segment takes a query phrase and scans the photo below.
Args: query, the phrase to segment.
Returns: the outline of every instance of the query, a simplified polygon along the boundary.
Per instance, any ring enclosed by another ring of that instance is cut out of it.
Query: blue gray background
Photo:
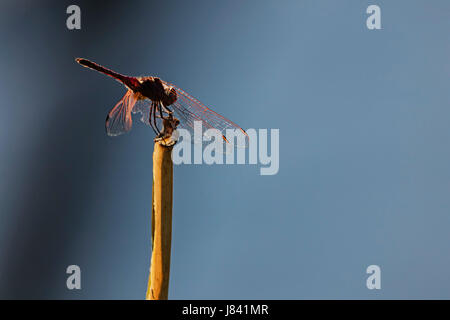
[[[103,125],[107,112],[126,93],[123,87],[107,78],[78,66],[73,58],[86,57],[128,75],[155,75],[178,85],[244,128],[280,128],[280,170],[277,176],[259,176],[259,166],[187,165],[175,167],[172,260],[170,297],[174,299],[245,299],[450,298],[450,150],[449,145],[450,3],[446,1],[136,1],[8,1],[2,1],[0,15],[0,91],[2,114],[0,118],[0,298],[65,299],[144,299],[150,258],[150,215],[153,131],[137,122],[129,134],[113,138],[106,136]],[[69,32],[66,27],[66,7],[78,3],[82,12],[82,30]],[[66,290],[66,266],[77,263],[82,269],[82,290]],[[370,31],[366,28],[367,5],[378,4],[382,11],[382,30]],[[366,289],[366,267],[372,264],[382,267],[382,290]]]

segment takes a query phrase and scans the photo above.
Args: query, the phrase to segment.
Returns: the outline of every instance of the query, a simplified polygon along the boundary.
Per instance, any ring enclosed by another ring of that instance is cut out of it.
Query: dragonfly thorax
[[[166,106],[173,104],[177,99],[177,94],[174,88],[163,83],[159,78],[155,77],[139,77],[137,78],[140,83],[140,85],[137,91],[142,95],[147,98],[151,99],[153,101],[160,101]]]

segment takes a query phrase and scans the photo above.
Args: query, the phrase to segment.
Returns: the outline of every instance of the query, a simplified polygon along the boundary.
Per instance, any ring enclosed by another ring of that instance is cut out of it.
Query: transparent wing
[[[108,114],[105,125],[106,129],[108,135],[112,136],[116,136],[124,133],[130,130],[132,126],[132,122],[131,113],[133,107],[137,100],[136,96],[132,90],[128,90],[124,96]]]
[[[180,121],[180,126],[190,131],[193,137],[195,121],[201,121],[202,135],[209,135],[205,132],[209,129],[217,129],[221,134],[224,141],[235,146],[242,147],[247,147],[249,142],[249,138],[247,134],[243,129],[233,122],[224,117],[203,105],[201,102],[194,98],[184,91],[169,83],[163,81],[166,85],[171,86],[177,91],[177,101],[173,104],[169,106],[175,112],[176,116]]]
[[[145,124],[150,126],[149,118],[150,114],[150,110],[152,102],[150,99],[143,99],[145,100],[140,100],[136,102],[133,108],[132,113],[135,114],[140,112],[141,116],[140,120]]]
[[[152,106],[152,100],[151,100],[147,98],[139,100],[134,104],[132,111],[133,114],[139,113],[141,114],[140,119],[143,123],[151,127],[150,120],[150,113]],[[163,129],[162,128],[162,121],[159,112],[159,110],[155,110],[155,116],[154,120],[159,130]]]

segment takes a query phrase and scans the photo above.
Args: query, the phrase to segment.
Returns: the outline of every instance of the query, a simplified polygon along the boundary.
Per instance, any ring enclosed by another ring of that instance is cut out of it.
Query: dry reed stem
[[[146,296],[146,300],[167,300],[168,296],[170,267],[172,220],[173,182],[173,165],[171,157],[172,147],[162,145],[161,142],[155,142],[154,146],[153,161],[153,177],[152,200],[152,225],[151,229],[152,235],[152,250],[151,265]]]

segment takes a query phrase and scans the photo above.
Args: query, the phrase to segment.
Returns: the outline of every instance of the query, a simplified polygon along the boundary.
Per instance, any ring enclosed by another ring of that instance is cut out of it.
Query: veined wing
[[[116,136],[124,133],[130,130],[132,126],[132,121],[131,112],[137,100],[136,96],[132,90],[128,90],[124,96],[108,114],[105,125],[106,129],[108,135],[112,136]]]
[[[215,129],[219,130],[223,138],[228,143],[240,147],[247,147],[249,142],[249,138],[247,134],[243,129],[233,122],[205,106],[199,101],[181,89],[168,82],[163,81],[166,85],[171,86],[177,91],[177,101],[168,108],[172,108],[181,122],[180,126],[187,129],[191,132],[191,136],[194,132],[194,121],[202,121],[202,134],[205,135],[205,131],[209,129]],[[226,133],[232,133],[231,136]]]
[[[151,127],[155,128],[150,122],[150,116],[152,116],[152,121],[158,130],[162,130],[163,128],[163,124],[161,116],[157,107],[152,113],[152,107],[153,101],[147,98],[143,98],[145,99],[140,99],[135,103],[133,108],[132,111],[133,114],[139,113],[141,114],[140,119],[143,123]]]

